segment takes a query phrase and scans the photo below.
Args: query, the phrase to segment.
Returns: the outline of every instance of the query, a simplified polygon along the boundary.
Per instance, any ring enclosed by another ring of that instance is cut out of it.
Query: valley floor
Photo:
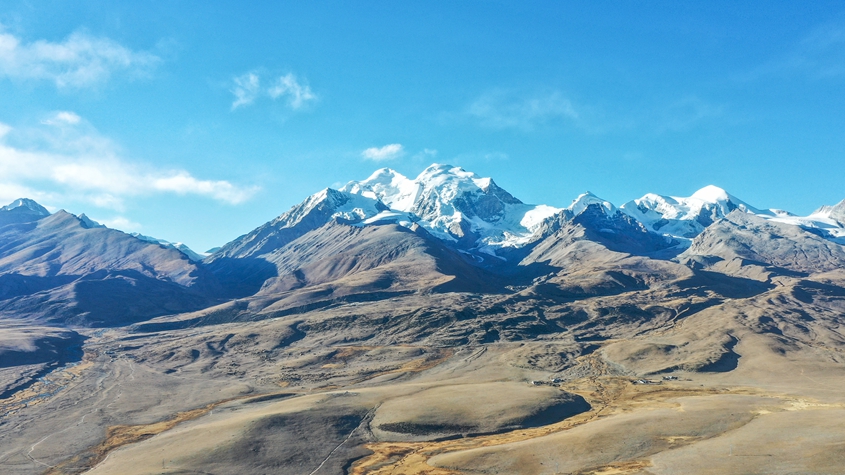
[[[289,337],[302,316],[144,334],[115,329],[89,334],[83,360],[57,368],[33,384],[0,401],[0,465],[3,474],[148,474],[152,473],[419,474],[829,474],[845,472],[845,355],[841,346],[820,343],[796,344],[784,351],[770,335],[744,329],[728,303],[700,318],[721,315],[735,342],[727,344],[735,359],[709,371],[643,372],[633,350],[620,358],[620,348],[636,348],[695,330],[701,319],[690,318],[660,334],[602,341],[588,352],[570,339],[549,337],[533,341],[445,346],[362,345]],[[572,353],[572,359],[556,367],[539,358]]]

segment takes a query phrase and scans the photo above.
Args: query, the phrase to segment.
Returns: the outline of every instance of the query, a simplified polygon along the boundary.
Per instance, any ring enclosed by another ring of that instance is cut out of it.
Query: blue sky
[[[803,215],[845,197],[845,4],[838,2],[329,2],[132,2],[4,1],[0,21],[0,200],[7,202],[24,194],[54,209],[83,212],[114,227],[183,242],[200,251],[225,243],[278,215],[316,190],[366,176],[385,165],[413,177],[432,162],[450,163],[489,177],[523,201],[564,206],[586,189],[618,205],[649,192],[686,197],[705,185],[716,184],[757,207],[783,208]]]

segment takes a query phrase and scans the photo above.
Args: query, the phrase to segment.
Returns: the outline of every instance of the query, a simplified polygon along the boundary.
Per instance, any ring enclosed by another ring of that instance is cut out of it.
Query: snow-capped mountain
[[[436,237],[464,248],[494,254],[496,249],[506,247],[519,247],[530,242],[543,221],[562,210],[551,206],[524,204],[492,181],[457,167],[436,164],[429,167],[413,180],[387,168],[378,170],[365,180],[350,182],[339,190],[329,188],[316,193],[273,220],[223,247],[214,257],[241,257],[265,254],[332,220],[359,226],[391,222],[407,227],[417,224]]]
[[[717,220],[723,218],[732,211],[738,209],[742,211],[766,217],[775,217],[789,213],[773,210],[760,210],[751,206],[720,188],[710,185],[699,190],[689,197],[679,197],[649,194],[624,204],[619,209],[644,224],[652,232],[683,238],[692,238],[701,233],[704,229]]]
[[[833,206],[823,206],[813,214],[821,216],[826,218],[835,220],[840,226],[845,226],[845,200],[843,200],[837,204]]]
[[[523,247],[537,241],[588,210],[593,218],[582,220],[585,225],[623,220],[606,229],[640,229],[664,238],[652,241],[689,245],[692,239],[713,223],[737,210],[767,219],[796,225],[833,240],[845,240],[845,204],[823,208],[808,217],[798,217],[785,211],[757,208],[715,186],[704,187],[688,197],[680,197],[648,194],[619,207],[589,192],[580,195],[567,207],[526,204],[498,186],[493,180],[451,165],[433,164],[412,179],[388,168],[379,169],[365,180],[350,182],[339,189],[328,188],[316,193],[273,220],[224,246],[209,258],[258,256],[268,254],[303,235],[332,221],[354,226],[393,223],[406,227],[419,226],[435,237],[466,251],[502,256],[503,250]]]
[[[335,219],[346,224],[372,224],[378,221],[373,219],[381,213],[390,210],[385,204],[373,197],[326,188],[310,196],[306,200],[269,222],[223,246],[209,258],[213,260],[234,257],[246,257],[264,255],[281,247],[312,230],[318,228]]]
[[[808,216],[802,217],[789,214],[771,218],[771,220],[801,227],[805,230],[811,232],[829,240],[845,245],[845,199],[838,204],[831,206],[827,205],[823,206]]]
[[[533,235],[543,221],[562,210],[551,206],[525,204],[500,187],[491,179],[448,165],[434,164],[425,169],[419,176],[412,180],[388,168],[379,170],[365,180],[351,182],[341,188],[342,192],[368,197],[386,205],[390,209],[380,212],[379,219],[393,219],[401,224],[405,221],[414,221],[436,237],[494,255],[497,248],[518,247],[531,241]]]
[[[596,205],[602,209],[604,213],[610,216],[614,216],[618,211],[615,205],[587,191],[576,198],[572,202],[566,209],[570,211],[573,216],[581,215],[590,205]]]
[[[20,198],[7,205],[0,208],[0,225],[34,221],[50,215],[48,210],[33,200],[25,198]]]
[[[0,211],[10,211],[17,210],[20,212],[24,211],[42,216],[46,216],[50,214],[48,210],[33,200],[26,198],[19,198],[8,205],[0,207]]]
[[[710,185],[699,190],[690,197],[678,197],[650,194],[624,204],[619,208],[625,213],[643,223],[650,231],[678,238],[692,239],[702,233],[705,229],[718,220],[724,218],[735,209],[767,220],[794,225],[841,244],[845,242],[845,200],[834,206],[824,206],[810,215],[803,218],[785,210],[756,208],[718,187]]]

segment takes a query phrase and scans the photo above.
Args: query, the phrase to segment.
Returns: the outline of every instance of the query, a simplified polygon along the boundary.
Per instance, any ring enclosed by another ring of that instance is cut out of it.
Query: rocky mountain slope
[[[143,241],[119,231],[91,224],[90,220],[62,211],[53,214],[29,213],[30,219],[0,226],[0,315],[20,320],[78,325],[114,326],[165,314],[201,308],[212,301],[209,296],[216,285],[212,276],[203,268],[192,262],[181,252]]]

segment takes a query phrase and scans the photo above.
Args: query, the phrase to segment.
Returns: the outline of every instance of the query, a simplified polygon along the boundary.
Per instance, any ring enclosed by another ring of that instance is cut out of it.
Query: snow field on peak
[[[14,201],[8,205],[1,207],[0,206],[0,210],[5,211],[11,211],[20,208],[24,208],[32,212],[37,215],[46,216],[50,214],[45,208],[33,200],[26,198],[19,198]]]
[[[416,200],[420,190],[420,186],[412,180],[391,169],[385,168],[378,170],[365,180],[358,182],[354,180],[338,190],[342,192],[364,196],[375,200],[379,200],[390,208],[405,211],[409,210]]]
[[[723,189],[713,185],[708,185],[696,191],[689,199],[696,199],[704,202],[713,203],[721,203],[729,201],[734,201],[730,195]]]
[[[519,223],[523,227],[531,231],[534,231],[547,219],[561,211],[561,209],[546,205],[538,205],[534,206],[530,205],[525,205],[531,207],[523,215],[523,216]]]
[[[611,216],[615,215],[618,209],[610,202],[602,199],[588,191],[578,196],[567,209],[577,216],[582,213],[591,205],[597,204],[603,208],[605,213]]]
[[[378,170],[365,180],[350,182],[339,191],[378,200],[391,209],[365,219],[364,224],[380,221],[393,220],[405,226],[415,222],[440,239],[457,242],[468,225],[470,232],[477,235],[479,248],[486,248],[487,253],[493,253],[492,248],[503,247],[518,247],[530,241],[536,229],[544,220],[560,211],[560,209],[544,205],[536,206],[503,201],[496,197],[491,198],[491,189],[495,186],[490,178],[481,177],[458,167],[435,164],[425,169],[416,179],[412,180],[395,171],[386,168]],[[461,206],[475,206],[482,200],[499,200],[500,212],[494,216],[485,218],[462,210]]]
[[[349,198],[345,203],[335,208],[335,211],[332,216],[338,218],[354,223],[361,222],[378,215],[384,211],[379,205],[379,200],[368,196],[349,193],[345,195]]]
[[[769,217],[768,219],[772,221],[798,226],[806,230],[813,232],[820,233],[831,240],[841,245],[845,245],[845,229],[835,220],[828,217],[823,214],[814,214],[806,217],[794,216],[781,216]]]

